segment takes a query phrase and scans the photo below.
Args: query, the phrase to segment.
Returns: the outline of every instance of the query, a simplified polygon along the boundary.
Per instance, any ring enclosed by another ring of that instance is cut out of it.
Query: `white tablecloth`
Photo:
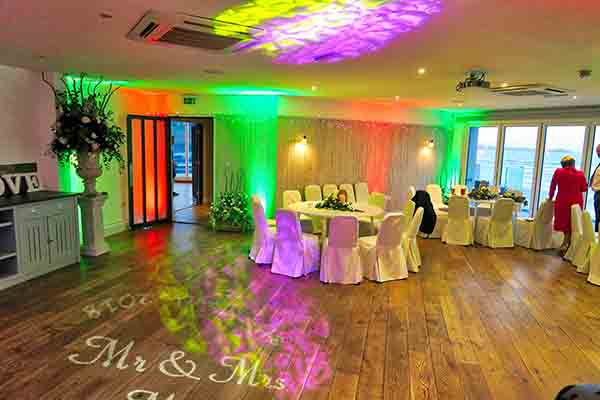
[[[366,204],[353,204],[353,207],[363,212],[353,211],[341,211],[329,209],[320,209],[315,207],[316,202],[297,202],[299,203],[294,203],[288,206],[288,208],[300,214],[323,219],[323,225],[322,234],[325,238],[327,234],[327,221],[332,218],[338,216],[354,216],[357,218],[369,218],[374,229],[374,219],[377,217],[383,217],[384,213],[384,210],[378,207]]]

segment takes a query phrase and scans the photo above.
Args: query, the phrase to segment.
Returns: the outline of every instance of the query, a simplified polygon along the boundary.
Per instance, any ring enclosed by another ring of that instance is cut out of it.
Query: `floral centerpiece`
[[[247,194],[242,190],[243,186],[241,173],[236,174],[232,173],[230,178],[226,176],[225,183],[225,190],[211,206],[209,214],[209,226],[218,231],[247,232],[253,230],[253,224],[250,209],[250,200]]]
[[[354,208],[350,202],[342,202],[332,194],[323,200],[315,204],[315,208],[322,209],[330,209],[338,211],[362,212],[362,211]]]
[[[57,118],[51,129],[54,137],[50,145],[50,151],[58,160],[62,164],[73,163],[77,168],[77,172],[84,181],[86,194],[96,195],[96,179],[102,174],[101,165],[108,169],[113,161],[118,161],[121,170],[124,166],[124,160],[120,150],[125,141],[125,135],[119,126],[114,124],[112,112],[107,109],[110,99],[120,87],[113,88],[112,83],[107,87],[102,79],[90,79],[84,73],[77,79],[62,76],[63,89],[58,89],[43,76],[43,80],[54,92],[57,114]]]
[[[469,194],[468,195],[469,198],[475,200],[493,200],[497,198],[498,197],[498,193],[496,191],[491,189],[487,186],[481,186],[478,188],[473,188]]]
[[[528,202],[526,198],[521,191],[514,191],[509,189],[503,192],[502,195],[503,198],[508,198],[513,200],[517,203],[520,203],[527,207],[528,203]]]

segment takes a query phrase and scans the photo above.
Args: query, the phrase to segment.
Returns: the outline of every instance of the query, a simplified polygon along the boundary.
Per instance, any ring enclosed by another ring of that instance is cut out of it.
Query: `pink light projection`
[[[441,12],[441,0],[393,0],[376,2],[364,0],[333,1],[317,10],[300,8],[284,16],[269,19],[261,22],[260,33],[238,45],[238,50],[259,50],[274,56],[275,63],[291,64],[332,63],[355,58],[380,50],[400,35],[417,29],[426,23],[432,16]]]

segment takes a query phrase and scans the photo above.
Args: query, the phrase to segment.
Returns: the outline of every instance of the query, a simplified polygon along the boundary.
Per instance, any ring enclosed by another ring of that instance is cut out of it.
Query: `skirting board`
[[[128,226],[127,222],[121,221],[116,222],[106,225],[106,223],[104,229],[105,237],[106,237],[122,232],[128,230]]]

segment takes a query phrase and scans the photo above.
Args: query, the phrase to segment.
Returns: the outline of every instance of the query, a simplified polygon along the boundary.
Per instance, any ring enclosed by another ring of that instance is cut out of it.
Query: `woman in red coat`
[[[583,209],[583,197],[582,193],[587,191],[587,183],[584,173],[575,168],[575,159],[571,156],[566,156],[561,159],[561,164],[562,168],[558,168],[554,173],[550,186],[549,199],[552,200],[558,186],[558,192],[554,206],[554,229],[564,233],[564,239],[560,248],[561,252],[565,252],[569,247],[571,239],[571,206],[577,204]]]

